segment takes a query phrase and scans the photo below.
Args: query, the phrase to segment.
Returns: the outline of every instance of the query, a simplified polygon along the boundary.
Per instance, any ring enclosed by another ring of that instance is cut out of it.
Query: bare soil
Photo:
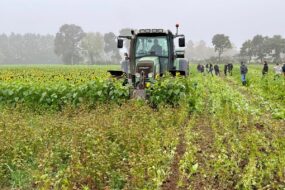
[[[179,142],[176,148],[176,152],[172,163],[171,165],[170,174],[166,180],[163,183],[161,187],[161,190],[178,190],[178,187],[177,187],[180,177],[179,167],[179,163],[183,156],[186,150],[185,137],[185,126],[188,124],[189,118],[188,118],[183,126],[179,135]]]

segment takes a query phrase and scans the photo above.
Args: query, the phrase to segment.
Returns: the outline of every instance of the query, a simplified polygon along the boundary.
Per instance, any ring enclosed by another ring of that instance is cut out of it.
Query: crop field
[[[275,80],[273,70],[265,77],[261,77],[262,66],[253,65],[249,66],[248,81],[247,87],[241,85],[239,70],[239,65],[234,65],[233,76],[214,76],[197,73],[195,65],[190,65],[191,73],[187,78],[179,76],[175,78],[168,76],[161,78],[148,89],[149,97],[146,101],[130,99],[128,87],[122,85],[122,81],[110,78],[106,71],[117,66],[4,66],[0,67],[0,189],[38,189],[131,190],[140,189],[151,190],[230,189],[267,189],[285,189],[285,79],[283,75]]]

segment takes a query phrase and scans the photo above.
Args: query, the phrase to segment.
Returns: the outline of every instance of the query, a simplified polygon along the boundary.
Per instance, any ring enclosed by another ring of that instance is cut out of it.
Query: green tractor
[[[141,29],[137,31],[132,30],[130,36],[119,36],[117,46],[119,48],[123,48],[124,40],[130,40],[130,45],[129,56],[127,56],[125,61],[121,64],[124,64],[122,71],[116,71],[112,70],[108,71],[113,77],[120,78],[126,75],[126,84],[128,84],[132,87],[130,95],[135,98],[145,98],[146,94],[145,89],[151,84],[155,82],[157,77],[161,76],[167,73],[170,73],[175,76],[178,75],[186,76],[189,75],[189,65],[188,60],[184,58],[184,50],[175,50],[175,39],[178,38],[178,47],[185,47],[185,36],[181,34],[178,34],[179,25],[176,25],[177,30],[175,35],[170,30],[156,29]]]

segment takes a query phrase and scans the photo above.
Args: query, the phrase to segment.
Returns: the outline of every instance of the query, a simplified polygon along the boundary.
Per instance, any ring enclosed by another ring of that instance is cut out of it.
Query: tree
[[[110,32],[111,33],[106,33],[104,36],[105,47],[104,48],[105,53],[109,55],[110,56],[110,60],[114,62],[119,62],[119,61],[121,58],[119,51],[117,48],[117,46],[116,37],[114,33]]]
[[[225,50],[227,49],[231,49],[232,47],[232,45],[230,41],[228,36],[226,36],[223,34],[217,34],[213,37],[212,42],[213,43],[215,50],[215,52],[218,52],[219,63],[221,61],[221,57]]]
[[[267,52],[271,54],[274,59],[274,63],[275,61],[276,63],[281,61],[281,53],[285,53],[285,39],[281,38],[283,37],[279,35],[275,35],[271,38],[268,38],[266,42],[266,48]]]
[[[251,40],[247,40],[247,41],[243,43],[241,48],[240,51],[240,55],[243,57],[247,57],[250,63],[250,61],[251,61],[254,54],[253,49],[252,41]]]
[[[269,38],[265,37],[261,36],[263,35],[256,35],[252,40],[252,45],[253,55],[257,57],[259,60],[260,58],[261,63],[262,63],[264,58],[266,55],[267,49],[265,41]]]
[[[61,62],[54,52],[54,36],[50,35],[42,35],[27,33],[29,34],[15,34],[13,33],[9,35],[0,35],[0,49],[2,56],[2,63],[7,64],[56,64]]]
[[[87,53],[91,64],[95,64],[95,59],[96,61],[101,60],[103,52],[104,52],[104,39],[102,34],[98,32],[96,33],[87,33],[85,37],[82,40],[82,47]]]
[[[68,64],[72,64],[79,63],[79,62],[81,58],[81,54],[80,43],[85,34],[81,27],[73,24],[70,25],[66,24],[62,26],[61,26],[59,31],[56,35],[55,42],[55,53],[59,56],[61,56],[64,63]]]

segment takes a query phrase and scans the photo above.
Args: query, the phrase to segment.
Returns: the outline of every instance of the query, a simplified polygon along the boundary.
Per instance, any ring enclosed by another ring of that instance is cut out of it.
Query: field
[[[191,75],[187,78],[180,77],[174,78],[169,76],[159,79],[148,91],[150,95],[148,100],[130,100],[127,87],[122,85],[122,81],[110,79],[106,71],[111,67],[87,66],[1,66],[0,74],[0,189],[131,189],[236,189],[285,189],[285,79],[281,77],[275,80],[273,72],[262,78],[260,66],[253,65],[249,67],[248,86],[241,85],[238,65],[234,65],[233,76],[214,77],[196,72],[196,65],[191,65]]]

